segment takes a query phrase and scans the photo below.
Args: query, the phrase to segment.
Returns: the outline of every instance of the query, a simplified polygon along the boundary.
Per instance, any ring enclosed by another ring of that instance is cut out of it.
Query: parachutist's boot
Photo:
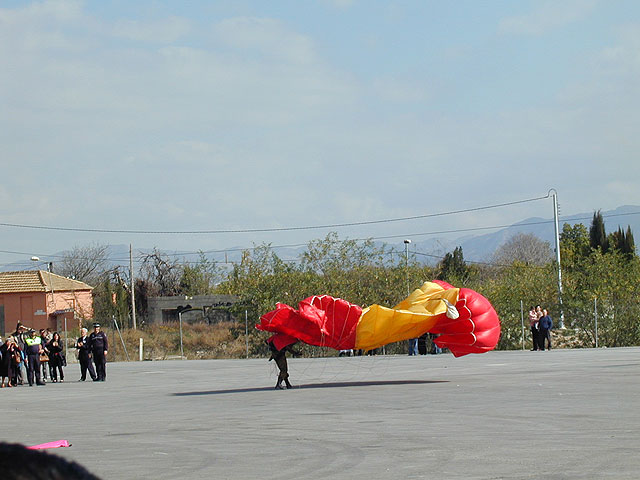
[[[284,387],[280,384],[282,383],[278,382],[275,387],[275,389],[284,389]]]
[[[292,389],[293,387],[290,382],[289,382],[287,378],[285,381],[286,387],[288,389]]]

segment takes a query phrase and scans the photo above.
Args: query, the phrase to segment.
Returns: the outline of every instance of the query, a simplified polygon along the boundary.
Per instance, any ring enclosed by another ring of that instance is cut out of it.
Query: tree
[[[182,294],[189,295],[205,295],[210,294],[219,274],[216,263],[208,260],[203,252],[199,252],[200,256],[198,263],[191,265],[187,263],[184,264],[180,281],[180,289]]]
[[[605,254],[609,249],[609,244],[605,229],[604,221],[602,216],[600,210],[594,213],[594,214],[591,226],[589,232],[590,243],[590,247],[595,250],[599,249]]]
[[[86,246],[76,246],[70,251],[65,252],[59,264],[58,270],[61,275],[81,281],[94,286],[99,284],[109,267],[108,258],[108,245],[96,244]]]
[[[469,271],[464,259],[462,247],[459,246],[454,249],[454,251],[446,254],[441,262],[440,262],[438,270],[437,279],[446,281],[450,283],[458,282],[459,283],[465,283],[469,276]]]
[[[617,231],[610,234],[608,239],[611,250],[612,249],[622,253],[628,260],[635,256],[635,244],[630,227],[628,225],[626,232],[619,226]]]
[[[180,280],[182,276],[183,267],[176,259],[172,260],[165,254],[154,248],[153,253],[142,256],[142,262],[141,269],[142,279],[147,281],[150,285],[149,291],[152,295],[161,296],[173,296],[180,293]]]
[[[630,226],[628,226],[625,237],[625,244],[623,249],[623,253],[628,257],[636,257],[636,249],[633,235]]]
[[[594,318],[596,302],[599,322],[599,344],[611,347],[637,345],[640,341],[640,329],[637,319],[640,314],[640,305],[637,300],[640,295],[640,260],[636,257],[630,260],[616,249],[604,255],[600,250],[596,250],[588,257],[582,258],[565,268],[565,293],[564,300],[565,310],[570,320],[569,324],[581,331],[583,340],[589,346],[593,345],[595,338]]]
[[[313,271],[322,274],[329,274],[334,271],[349,270],[382,261],[384,251],[384,247],[380,248],[376,247],[371,239],[361,242],[357,240],[340,240],[336,232],[331,232],[323,239],[310,241],[305,252],[301,256],[301,265],[304,270]]]
[[[516,261],[526,264],[533,265],[543,265],[551,261],[553,256],[551,247],[549,243],[540,239],[532,233],[517,233],[498,248],[493,257],[493,263],[500,265],[510,265]]]
[[[499,274],[480,285],[474,285],[470,287],[488,298],[496,310],[500,319],[502,331],[498,347],[502,349],[514,349],[521,348],[522,342],[522,322],[521,301],[523,305],[525,316],[529,307],[536,304],[545,305],[552,313],[557,311],[557,292],[553,264],[549,263],[543,266],[536,266],[526,265],[516,260],[510,266],[499,269]],[[529,341],[528,329],[525,329],[525,341]]]
[[[589,233],[584,225],[579,223],[572,226],[566,222],[560,234],[560,240],[561,256],[564,261],[563,263],[572,263],[573,259],[580,257],[586,257],[590,255],[591,251]]]

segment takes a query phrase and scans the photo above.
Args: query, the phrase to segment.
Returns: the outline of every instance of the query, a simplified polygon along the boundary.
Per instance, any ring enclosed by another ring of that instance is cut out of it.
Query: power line
[[[471,212],[508,206],[536,201],[549,198],[549,193],[546,196],[471,208],[445,212],[379,220],[308,226],[263,228],[240,229],[189,231],[166,231],[99,229],[67,227],[60,227],[37,225],[32,225],[8,223],[0,222],[0,226],[17,228],[79,232],[104,233],[133,234],[214,234],[237,233],[260,233],[284,231],[294,231],[345,227],[388,223],[420,219],[436,217]]]
[[[553,223],[553,220],[542,220],[544,221],[508,224],[469,228],[416,233],[406,233],[395,235],[361,238],[351,239],[355,241],[380,240],[399,238],[426,236],[456,233],[464,233],[476,231],[500,229],[501,228],[516,228],[524,226],[530,226],[548,224]],[[250,247],[242,247],[211,250],[204,250],[170,253],[163,252],[164,255],[175,257],[204,254],[232,252],[239,252],[261,248],[265,245]],[[42,258],[65,258],[66,255],[45,254],[39,253],[10,251],[0,250],[1,253],[30,256],[38,256]],[[309,242],[303,243],[276,245],[266,244],[270,249],[280,248],[294,248],[307,246]],[[586,220],[591,220],[592,217],[573,217],[569,216],[560,220],[564,222]],[[619,214],[603,215],[603,218],[608,218],[632,215],[640,215],[639,211]],[[122,261],[127,261],[129,258],[106,258],[105,260],[113,262]],[[29,265],[29,262],[15,262],[16,265]],[[81,256],[80,259],[88,259]],[[137,263],[141,261],[136,259]]]

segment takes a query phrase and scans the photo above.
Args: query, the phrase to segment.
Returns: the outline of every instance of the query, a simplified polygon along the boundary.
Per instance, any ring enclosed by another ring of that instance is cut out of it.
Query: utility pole
[[[132,315],[133,329],[135,330],[137,329],[136,318],[135,294],[134,272],[133,268],[132,245],[130,243],[130,280],[131,284],[130,288],[131,292],[131,303]]]
[[[563,291],[562,284],[561,258],[560,249],[559,227],[558,208],[557,193],[554,188],[549,191],[553,198],[554,216],[555,238],[555,245],[557,268],[558,296],[560,313],[559,328],[564,328],[564,316],[562,295]]]
[[[404,240],[405,248],[405,262],[406,276],[407,296],[411,295],[410,294],[409,273],[409,264],[408,266],[409,260],[409,245],[412,241],[410,239],[406,239]]]

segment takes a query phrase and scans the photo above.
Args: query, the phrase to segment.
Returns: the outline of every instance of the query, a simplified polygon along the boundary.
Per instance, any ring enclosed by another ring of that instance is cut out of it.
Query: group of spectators
[[[5,339],[4,343],[0,337],[0,388],[23,385],[27,382],[29,386],[38,385],[45,385],[48,378],[54,383],[64,382],[64,368],[67,364],[63,342],[58,332],[52,332],[48,329],[42,329],[38,331],[28,328],[18,321],[16,331]],[[94,327],[94,332],[88,337],[86,328],[82,328],[80,337],[77,341],[75,347],[78,351],[78,357],[81,369],[81,381],[85,381],[87,370],[94,381],[104,381],[106,377],[106,358],[108,347],[107,335],[100,331],[100,325],[96,323]],[[92,364],[92,358],[95,363],[95,371]]]
[[[532,351],[545,351],[545,345],[548,351],[552,348],[551,335],[551,331],[553,327],[553,321],[546,308],[543,309],[539,304],[535,307],[531,306],[529,313],[529,319],[532,336]]]

